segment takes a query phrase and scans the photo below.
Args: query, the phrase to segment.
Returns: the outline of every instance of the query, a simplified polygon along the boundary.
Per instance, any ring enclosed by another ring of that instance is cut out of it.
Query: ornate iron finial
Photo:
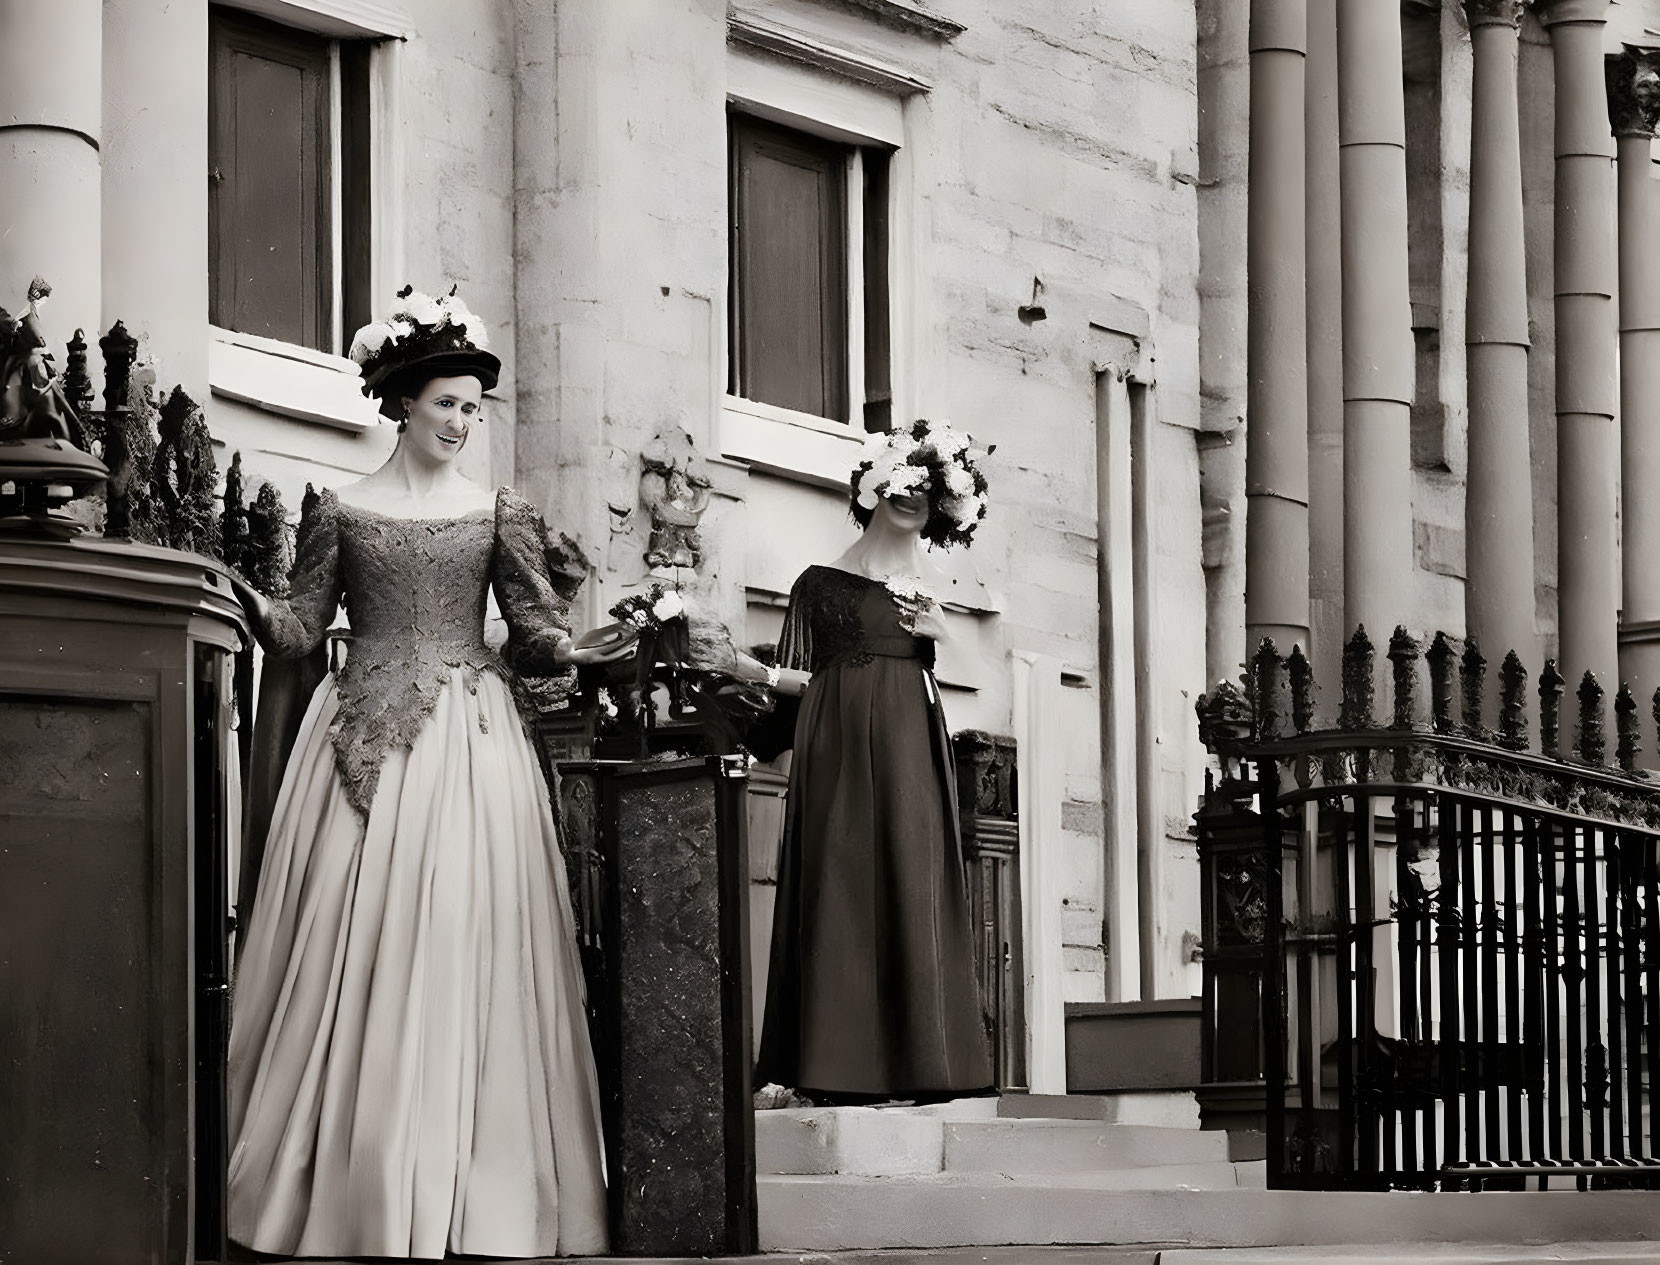
[[[1420,643],[1408,633],[1404,625],[1397,625],[1391,637],[1387,655],[1392,664],[1393,686],[1393,727],[1404,729],[1412,727],[1416,710],[1416,693],[1418,682],[1417,664],[1421,649]]]
[[[1577,756],[1587,763],[1600,765],[1606,761],[1606,738],[1602,704],[1605,692],[1592,671],[1586,669],[1576,693],[1579,705],[1578,729],[1575,746]]]
[[[1615,137],[1653,138],[1660,118],[1660,50],[1625,44],[1620,54],[1610,54],[1605,57],[1605,81],[1609,119]]]
[[[1290,681],[1293,730],[1299,735],[1308,733],[1312,726],[1314,709],[1314,685],[1312,668],[1300,644],[1294,647],[1288,661],[1288,669]]]
[[[1267,740],[1283,737],[1289,718],[1289,698],[1285,680],[1285,662],[1271,638],[1263,638],[1253,659],[1254,690],[1257,704],[1258,737]]]
[[[104,399],[106,411],[122,408],[130,405],[131,373],[137,357],[137,339],[128,332],[122,321],[117,320],[108,333],[98,341],[104,360]]]
[[[1510,750],[1517,751],[1526,750],[1528,722],[1525,705],[1525,695],[1528,673],[1515,651],[1511,649],[1500,666],[1499,745]]]
[[[1614,703],[1617,736],[1616,751],[1617,760],[1621,769],[1629,773],[1635,771],[1640,738],[1637,704],[1628,684],[1622,683],[1617,693]]]
[[[1369,729],[1374,723],[1373,715],[1375,650],[1362,625],[1358,625],[1344,649],[1342,664],[1342,699],[1340,707],[1340,727],[1347,730]]]
[[[1485,739],[1486,734],[1484,722],[1485,678],[1487,662],[1474,638],[1467,638],[1460,663],[1463,731],[1466,735],[1477,740]]]
[[[90,430],[93,425],[92,414],[95,398],[88,367],[88,344],[83,330],[77,328],[68,344],[64,382],[65,395],[84,426]]]
[[[1244,693],[1231,681],[1223,680],[1209,693],[1201,694],[1195,706],[1198,716],[1201,741],[1209,751],[1215,753],[1227,747],[1236,747],[1250,737],[1252,728],[1252,708]]]
[[[1538,690],[1540,701],[1540,727],[1541,749],[1545,755],[1560,756],[1559,738],[1561,705],[1565,684],[1554,659],[1547,659],[1538,681]]]
[[[1451,733],[1454,727],[1451,712],[1453,688],[1454,652],[1444,632],[1437,632],[1425,657],[1430,671],[1432,723],[1436,733],[1443,734]]]

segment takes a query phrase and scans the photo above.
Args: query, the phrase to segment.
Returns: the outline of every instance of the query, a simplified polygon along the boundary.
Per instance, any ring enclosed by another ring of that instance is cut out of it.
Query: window
[[[369,319],[369,42],[337,40],[217,6],[210,11],[209,126],[210,320],[221,328],[332,353],[341,352],[350,333]]]
[[[737,112],[730,114],[730,329],[729,392],[737,397],[844,424],[855,418],[868,430],[887,430],[892,416],[888,266],[888,148],[830,140]]]

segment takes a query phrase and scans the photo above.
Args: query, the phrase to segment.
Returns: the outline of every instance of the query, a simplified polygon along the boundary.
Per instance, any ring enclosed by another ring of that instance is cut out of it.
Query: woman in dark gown
[[[925,593],[923,542],[965,543],[984,510],[984,482],[962,435],[920,421],[911,431],[876,437],[853,478],[853,507],[865,533],[834,565],[809,567],[794,585],[779,651],[778,688],[804,691],[797,720],[758,1076],[824,1101],[944,1098],[987,1091],[993,1083],[989,1049],[977,988],[951,754],[933,667],[935,643],[944,632],[936,604]]]

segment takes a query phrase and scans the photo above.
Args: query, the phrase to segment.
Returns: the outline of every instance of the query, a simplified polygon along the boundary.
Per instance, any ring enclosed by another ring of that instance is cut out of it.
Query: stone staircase
[[[1404,1260],[1425,1254],[1413,1247],[1392,1255],[1383,1244],[1534,1244],[1660,1240],[1660,1201],[1652,1192],[1388,1193],[1267,1190],[1265,1162],[1230,1156],[1226,1133],[1199,1130],[1190,1095],[1157,1094],[961,1100],[936,1106],[773,1110],[756,1112],[760,1237],[763,1252],[806,1253],[1033,1245],[1142,1245],[1162,1247],[1172,1265],[1186,1258],[1175,1249],[1279,1248],[1286,1245],[1378,1245],[1377,1255],[1332,1252],[1346,1259]],[[1283,1258],[1305,1262],[1324,1258],[1316,1252]],[[1258,1253],[1239,1261],[1264,1262],[1282,1258]],[[1191,1265],[1227,1259],[1225,1254],[1192,1259]]]

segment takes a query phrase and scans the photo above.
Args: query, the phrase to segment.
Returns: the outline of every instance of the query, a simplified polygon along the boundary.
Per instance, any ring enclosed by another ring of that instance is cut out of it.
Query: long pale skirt
[[[598,1097],[564,869],[543,778],[504,682],[485,674],[473,695],[457,669],[413,746],[387,756],[366,823],[347,799],[327,733],[339,705],[331,677],[314,695],[283,778],[235,990],[230,1048],[230,1234],[255,1249],[289,1255],[439,1257],[448,1252],[506,1257],[604,1253],[606,1238]]]

